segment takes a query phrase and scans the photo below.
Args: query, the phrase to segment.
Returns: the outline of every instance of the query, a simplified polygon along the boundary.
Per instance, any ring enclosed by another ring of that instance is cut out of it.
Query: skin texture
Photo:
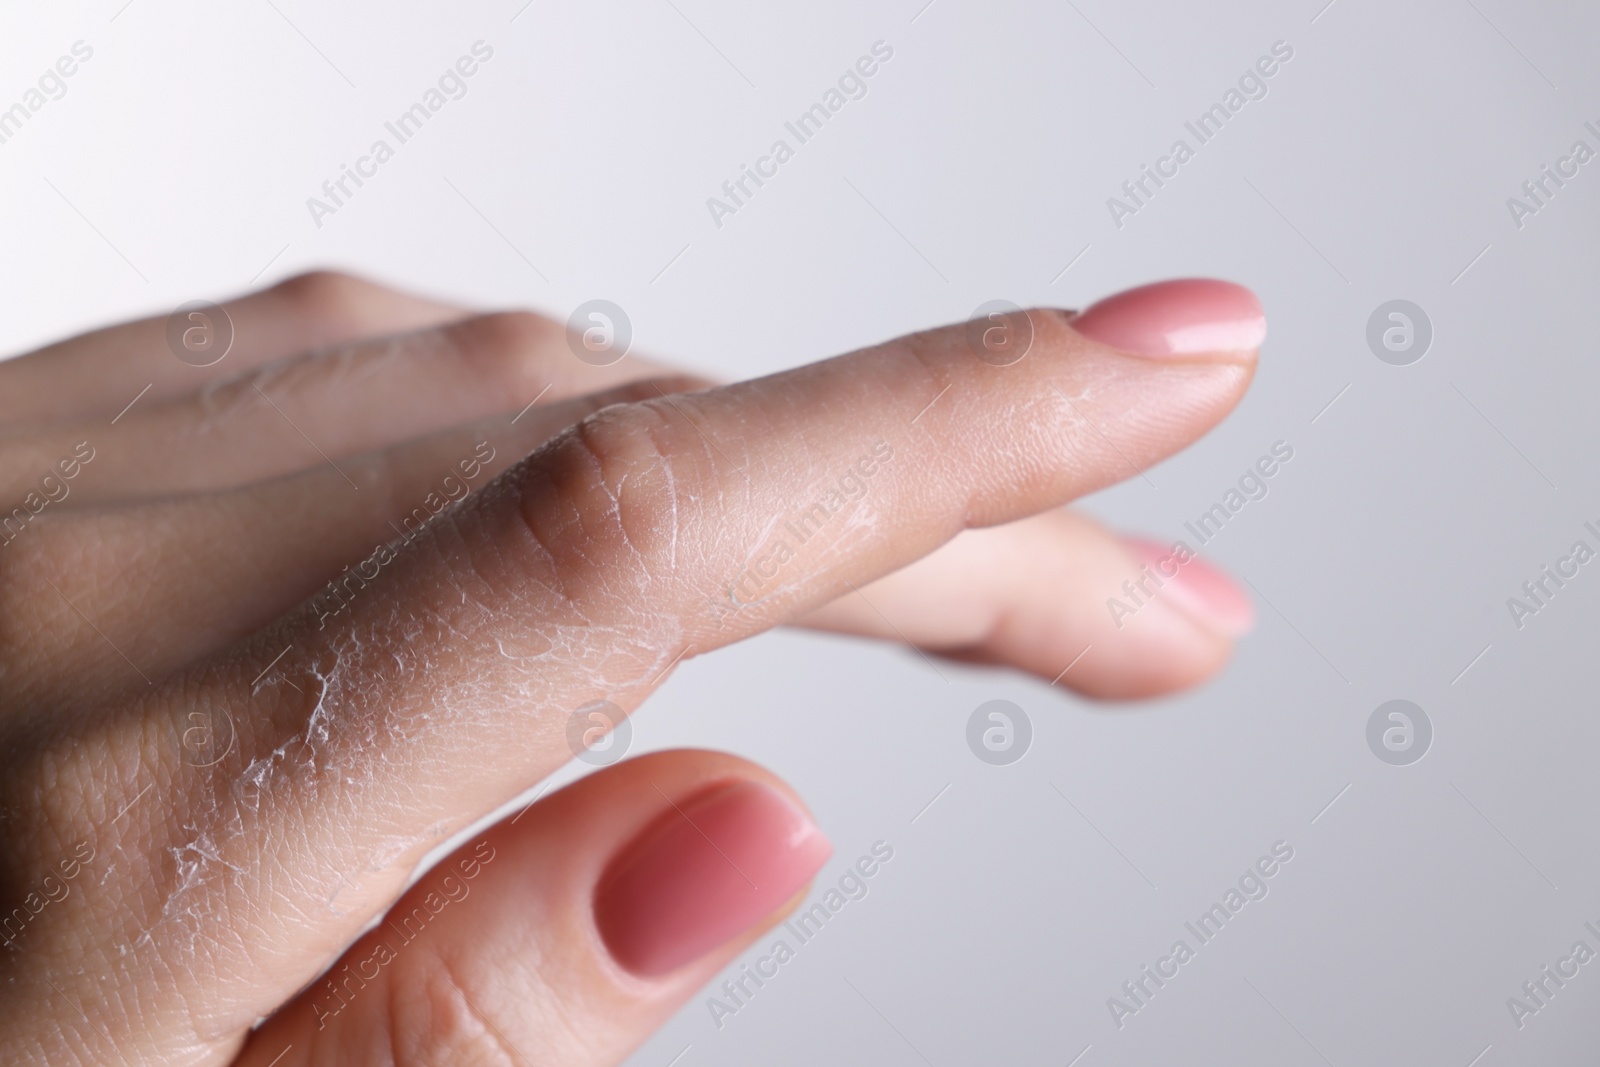
[[[1254,372],[1253,350],[1142,358],[1088,340],[1061,311],[1029,311],[1034,341],[1025,359],[1001,368],[974,357],[963,325],[929,331],[766,378],[717,387],[633,357],[601,369],[575,359],[560,325],[522,312],[475,315],[348,277],[316,273],[228,303],[237,345],[218,366],[194,369],[166,351],[163,318],[108,328],[0,365],[0,500],[20,500],[83,441],[95,455],[0,551],[0,918],[24,908],[0,951],[0,1062],[23,1064],[614,1064],[801,897],[679,967],[644,977],[613,959],[593,917],[596,887],[614,856],[706,790],[757,781],[804,805],[766,770],[711,752],[662,752],[601,770],[478,836],[399,899],[421,857],[439,841],[524,791],[570,758],[566,728],[572,712],[601,699],[631,711],[682,661],[786,623],[902,642],[959,659],[1012,666],[1096,698],[1146,697],[1197,684],[1226,662],[1239,617],[1210,614],[1204,594],[1157,595],[1119,627],[1104,606],[1145,563],[1127,543],[1061,505],[1156,462],[1202,435],[1236,404]],[[392,906],[403,915],[475,856],[479,870],[463,895],[331,1015],[322,973],[370,960],[377,934],[357,935]],[[785,547],[785,523],[809,514],[811,535]],[[822,519],[812,506],[844,484],[849,498]],[[148,383],[139,405],[110,421]]]

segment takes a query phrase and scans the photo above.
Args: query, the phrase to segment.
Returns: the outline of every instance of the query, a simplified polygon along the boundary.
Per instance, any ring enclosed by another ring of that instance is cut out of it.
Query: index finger
[[[238,749],[181,787],[190,809],[172,850],[204,840],[213,859],[167,887],[160,915],[206,914],[245,894],[287,980],[302,981],[319,966],[318,946],[338,945],[396,892],[433,831],[488,812],[569,758],[568,718],[600,701],[630,710],[681,661],[764,630],[911,562],[968,527],[1009,522],[1135,474],[1204,433],[1236,403],[1251,379],[1265,322],[1252,294],[1228,283],[1185,280],[1128,292],[1077,315],[1038,309],[1006,324],[1032,334],[1024,357],[1001,366],[964,325],[931,331],[751,382],[606,408],[581,422],[401,546],[376,551],[340,595],[318,599],[231,655],[175,681],[145,704],[148,717],[165,720],[198,706],[240,718]],[[269,950],[258,948],[237,966],[253,978]]]

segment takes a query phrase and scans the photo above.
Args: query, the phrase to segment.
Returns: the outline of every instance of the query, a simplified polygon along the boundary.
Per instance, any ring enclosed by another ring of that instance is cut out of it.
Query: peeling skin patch
[[[249,806],[251,813],[259,811],[260,798],[271,791],[275,769],[286,765],[295,751],[303,753],[307,768],[314,773],[317,768],[317,751],[328,744],[335,710],[330,706],[330,695],[337,690],[339,660],[336,655],[333,668],[325,673],[312,663],[307,668],[317,685],[316,698],[302,734],[281,743],[266,756],[254,758],[246,765],[232,791],[234,796]]]
[[[187,843],[166,850],[173,861],[175,884],[163,902],[158,923],[140,936],[139,943],[145,944],[151,941],[156,930],[165,925],[174,924],[187,927],[192,935],[191,943],[198,939],[200,924],[214,921],[219,917],[203,913],[204,905],[195,895],[211,878],[211,871],[221,868],[235,878],[244,874],[244,868],[226,861],[209,832],[192,825],[187,825],[184,832],[194,835]]]
[[[497,671],[492,683],[460,677],[435,693],[423,708],[392,720],[374,712],[361,679],[368,665],[389,675],[389,685],[426,678],[431,669],[427,657],[414,651],[427,643],[405,639],[423,628],[419,620],[396,620],[399,633],[381,644],[350,633],[329,666],[308,668],[315,687],[303,686],[311,706],[302,729],[264,755],[252,759],[236,774],[230,794],[199,827],[190,826],[186,843],[171,849],[176,881],[161,909],[162,922],[193,930],[208,908],[201,898],[216,897],[223,884],[247,872],[226,857],[238,857],[240,838],[266,833],[295,812],[324,802],[348,811],[353,794],[390,788],[386,767],[402,748],[413,759],[431,733],[495,727],[502,733],[508,718],[526,715],[525,708],[548,706],[549,681],[544,662],[554,658],[570,673],[571,664],[593,661],[598,629],[585,625],[556,626],[538,637],[547,654],[517,662],[513,672]],[[434,840],[432,831],[368,838],[341,871],[329,871],[321,896],[331,911],[339,912],[363,874],[387,871]],[[622,688],[643,688],[677,659],[677,626],[655,619],[647,639],[631,634],[627,654],[610,656],[610,668],[628,660],[634,669],[621,683]],[[599,671],[591,683],[609,693],[619,684]],[[248,854],[267,855],[266,841],[249,842]],[[347,794],[337,799],[323,792],[331,787]]]
[[[283,628],[259,638],[263,665],[288,645],[295,649],[247,696],[228,708],[241,730],[241,746],[213,772],[215,785],[192,792],[190,821],[168,852],[172,866],[155,925],[162,952],[177,960],[193,960],[228,934],[222,910],[261,895],[262,883],[281,900],[261,908],[297,920],[354,913],[403,887],[406,874],[395,867],[425,854],[441,812],[437,798],[476,744],[503,746],[548,735],[586,692],[630,705],[684,655],[684,627],[677,616],[647,606],[681,600],[673,573],[653,573],[628,558],[629,545],[607,546],[620,562],[595,568],[580,602],[542,581],[538,558],[513,561],[513,581],[455,568],[452,582],[438,581],[439,563],[460,563],[460,524],[475,522],[476,493],[403,551],[385,595],[357,602],[337,625],[318,632],[314,613],[306,606]],[[471,818],[483,812],[450,812],[451,818]],[[603,606],[603,616],[586,610],[590,603]],[[405,793],[420,782],[414,802]],[[272,876],[296,872],[287,882]]]
[[[529,633],[525,639],[527,647],[519,647],[513,643],[513,639],[497,635],[492,638],[501,659],[517,664],[518,669],[526,669],[531,666],[549,661],[556,645],[543,635]],[[523,635],[518,635],[518,639],[523,639]]]
[[[219,865],[236,874],[242,873],[243,868],[224,860],[215,843],[208,834],[193,827],[187,827],[190,831],[198,833],[195,839],[186,845],[170,849],[179,877],[179,889],[174,894],[174,898],[181,896],[184,888],[195,883],[207,864]]]

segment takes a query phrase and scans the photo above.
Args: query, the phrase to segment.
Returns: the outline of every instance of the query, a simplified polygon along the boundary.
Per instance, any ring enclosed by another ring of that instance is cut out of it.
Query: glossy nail
[[[752,780],[724,784],[674,804],[617,854],[599,881],[594,896],[594,916],[600,935],[614,958],[628,971],[648,977],[666,974],[702,956],[768,917],[804,887],[831,854],[831,845],[808,815],[778,790]]]
[[[1185,357],[1207,354],[1249,354],[1259,347],[1265,335],[1265,317],[1257,297],[1247,288],[1215,279],[1181,279],[1161,282],[1131,289],[1101,300],[1071,319],[1071,324],[1081,335],[1129,354],[1151,358]]]
[[[1240,637],[1254,626],[1255,614],[1252,600],[1230,577],[1187,550],[1175,551],[1173,547],[1134,537],[1124,537],[1124,543],[1145,568],[1141,573],[1142,588],[1155,590],[1153,599],[1164,601],[1202,625],[1229,637]]]

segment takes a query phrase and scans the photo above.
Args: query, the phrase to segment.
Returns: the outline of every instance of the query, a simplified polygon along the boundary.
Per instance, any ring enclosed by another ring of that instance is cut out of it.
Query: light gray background
[[[366,4],[102,2],[8,11],[0,45],[0,104],[8,105],[79,38],[95,56],[0,152],[0,348],[10,352],[92,325],[332,264],[483,305],[529,305],[560,317],[594,296],[626,307],[640,348],[724,376],[763,373],[966,315],[987,299],[1074,307],[1126,285],[1177,274],[1227,276],[1256,288],[1271,320],[1257,383],[1235,416],[1193,449],[1085,505],[1117,526],[1173,539],[1279,438],[1296,456],[1206,551],[1259,590],[1260,624],[1221,679],[1180,699],[1112,710],[1010,673],[930,665],[907,651],[784,632],[688,664],[636,718],[634,750],[698,744],[741,752],[781,772],[808,797],[838,849],[819,887],[882,838],[896,858],[722,1030],[697,998],[633,1059],[635,1065],[790,1064],[1555,1064],[1591,1062],[1600,1027],[1600,963],[1591,964],[1519,1032],[1505,1001],[1600,919],[1593,636],[1600,613],[1600,563],[1590,565],[1519,632],[1504,602],[1600,519],[1594,458],[1597,161],[1518,230],[1505,201],[1600,121],[1596,7],[1489,0],[1182,3],[811,2],[778,8],[711,0]],[[1278,839],[1297,850],[1270,888],[1119,1031],[1105,1003]],[[745,209],[715,228],[704,202],[879,39],[895,58]],[[304,203],[479,38],[495,57],[338,215],[315,227]],[[1118,230],[1104,202],[1280,39],[1295,56],[1145,209]],[[1369,312],[1392,297],[1418,302],[1437,332],[1426,359],[1405,368],[1379,362],[1363,338]],[[1437,736],[1421,763],[1392,768],[1366,748],[1367,715],[1395,696],[1425,707]],[[966,716],[993,697],[1025,707],[1036,735],[1021,763],[992,768],[966,749]]]

